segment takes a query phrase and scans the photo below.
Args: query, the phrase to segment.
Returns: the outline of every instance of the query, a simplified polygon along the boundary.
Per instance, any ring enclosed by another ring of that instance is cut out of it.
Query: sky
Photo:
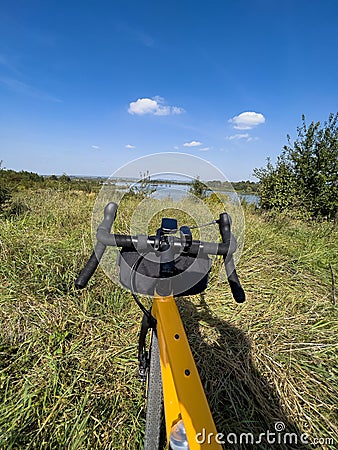
[[[0,158],[6,168],[49,174],[89,175],[108,176],[130,161],[153,153],[172,152],[186,153],[205,159],[221,170],[231,181],[254,180],[253,168],[265,166],[267,157],[275,161],[287,141],[287,133],[295,141],[303,113],[308,121],[325,121],[331,112],[338,112],[338,2],[334,0],[236,0],[161,0],[91,0],[73,1],[1,0],[0,5]]]

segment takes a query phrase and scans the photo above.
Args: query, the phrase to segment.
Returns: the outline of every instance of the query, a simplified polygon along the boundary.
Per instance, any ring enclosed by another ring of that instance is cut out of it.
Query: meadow
[[[74,288],[74,280],[92,252],[91,217],[96,194],[83,191],[51,188],[20,191],[11,200],[18,206],[9,214],[2,214],[0,221],[0,449],[142,449],[145,414],[144,386],[137,377],[137,340],[141,314],[130,294],[112,283],[99,268],[85,290],[79,291]],[[314,444],[302,448],[335,448],[338,444],[337,403],[338,393],[337,338],[338,327],[333,278],[337,271],[338,240],[337,229],[332,222],[302,222],[287,215],[265,214],[245,206],[246,240],[237,269],[247,296],[246,303],[239,305],[234,302],[227,283],[219,283],[217,274],[222,261],[215,261],[206,295],[178,299],[182,317],[218,430],[224,434],[250,432],[257,436],[267,430],[275,431],[275,422],[283,422],[287,432],[307,433]],[[124,205],[127,217],[135,199]],[[124,229],[126,219],[121,217],[116,226]],[[229,448],[254,448],[250,445],[234,445]],[[255,448],[272,448],[258,443]]]

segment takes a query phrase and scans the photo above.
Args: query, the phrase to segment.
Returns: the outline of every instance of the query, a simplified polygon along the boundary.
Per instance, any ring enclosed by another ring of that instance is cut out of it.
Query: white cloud
[[[136,147],[130,144],[126,144],[128,145],[125,145],[125,148],[130,149],[135,149]]]
[[[91,148],[95,150],[99,150],[101,148],[99,146],[95,145],[91,145]]]
[[[176,150],[179,150],[179,147],[178,146],[174,146],[175,151]]]
[[[198,141],[192,140],[194,141],[184,143],[183,146],[186,147],[195,147],[203,145],[201,144],[203,143]]]
[[[210,150],[210,147],[202,147],[204,148],[200,148],[199,151],[206,151]]]
[[[251,136],[247,133],[242,133],[244,134],[237,134],[226,137],[227,138],[225,139],[232,140],[249,139],[250,137]]]
[[[244,112],[228,120],[230,121],[227,122],[234,124],[233,126],[235,129],[244,130],[248,130],[253,128],[265,122],[265,118],[263,114],[250,111],[246,112]]]
[[[178,115],[183,113],[186,111],[183,108],[175,106],[170,107],[171,109],[171,114],[176,114]]]
[[[241,140],[243,139],[247,141],[245,142],[249,142],[254,140],[258,140],[258,137],[253,137],[248,133],[241,133],[243,134],[237,133],[239,134],[230,135],[232,136],[227,136],[226,139],[231,141],[234,140]]]
[[[156,96],[153,98],[140,98],[134,102],[130,102],[128,110],[129,114],[144,115],[149,114],[161,116],[182,114],[184,111],[184,109],[176,106],[171,106],[165,105],[165,101],[162,97]]]

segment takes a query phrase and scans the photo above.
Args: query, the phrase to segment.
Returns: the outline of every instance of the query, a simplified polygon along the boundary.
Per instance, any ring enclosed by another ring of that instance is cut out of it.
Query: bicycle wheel
[[[144,446],[144,450],[156,450],[160,449],[162,433],[161,433],[163,414],[163,400],[162,383],[160,361],[160,356],[157,333],[154,329],[152,333],[150,348],[150,363],[148,375],[148,390],[147,397],[146,420]]]

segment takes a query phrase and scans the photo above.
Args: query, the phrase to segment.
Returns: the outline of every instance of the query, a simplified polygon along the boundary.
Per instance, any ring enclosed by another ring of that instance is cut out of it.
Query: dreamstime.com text
[[[197,443],[202,444],[210,444],[214,443],[222,445],[227,444],[233,445],[244,444],[262,444],[266,443],[271,445],[276,444],[281,445],[297,445],[301,444],[306,445],[335,445],[335,439],[328,437],[315,438],[306,433],[299,434],[285,431],[285,423],[280,421],[274,424],[275,431],[267,430],[257,435],[250,432],[236,433],[230,433],[226,434],[222,433],[209,433],[203,428],[201,432],[197,433],[195,438]]]

